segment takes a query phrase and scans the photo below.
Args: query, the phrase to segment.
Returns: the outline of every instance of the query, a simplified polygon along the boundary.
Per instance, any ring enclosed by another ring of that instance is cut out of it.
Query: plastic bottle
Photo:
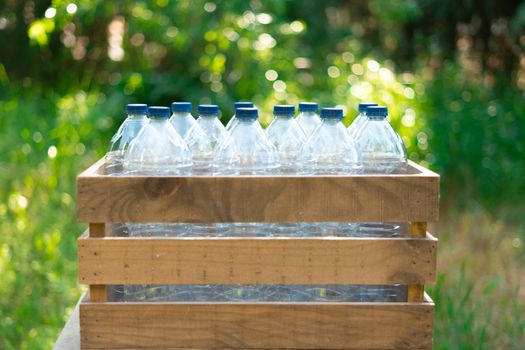
[[[270,141],[276,148],[281,166],[280,173],[284,175],[291,175],[297,173],[296,163],[298,154],[306,139],[306,136],[294,117],[295,111],[295,107],[291,105],[276,105],[274,108],[274,118],[266,130],[266,133]],[[275,236],[295,236],[300,234],[298,223],[276,223],[271,225],[271,230]]]
[[[293,117],[295,113],[295,107],[291,105],[276,105],[274,108],[274,118],[266,130],[266,133],[270,141],[276,148],[281,166],[280,174],[293,174],[297,173],[296,162],[300,150],[306,140],[306,136],[296,120]]]
[[[342,122],[343,114],[343,110],[339,108],[322,108],[321,113],[322,123],[307,140],[300,152],[298,159],[298,167],[303,174],[327,175],[345,175],[355,173],[360,171],[359,164],[359,158],[354,145],[345,127]],[[308,235],[321,236],[350,236],[356,234],[357,227],[354,223],[328,222],[321,223],[301,223],[301,231]]]
[[[183,139],[187,145],[191,153],[192,157],[193,167],[191,171],[192,175],[211,175],[214,148],[213,145],[213,140],[205,133],[191,114],[192,106],[190,102],[174,102],[172,105],[172,114],[170,121],[179,134]]]
[[[343,114],[343,110],[339,108],[322,108],[321,115],[322,122],[319,127],[315,130],[302,147],[298,157],[298,166],[303,174],[331,175],[344,175],[358,172],[360,170],[358,153],[356,151],[354,144],[342,122]]]
[[[358,133],[367,119],[366,116],[366,108],[372,106],[377,106],[377,103],[369,102],[362,102],[364,103],[359,103],[358,108],[359,113],[358,115],[350,125],[348,128],[348,131],[352,139],[355,140]]]
[[[125,172],[130,175],[162,176],[175,175],[188,175],[192,165],[191,153],[183,140],[175,130],[169,121],[170,109],[166,107],[148,107],[149,123],[145,125],[131,144],[125,155],[124,166]],[[184,223],[133,223],[128,225],[130,236],[180,236],[188,233],[188,226]]]
[[[254,106],[253,102],[235,102],[234,105],[234,111],[235,113],[238,108],[253,108]],[[226,126],[226,130],[229,131],[236,125],[238,121],[236,117],[236,114],[234,114],[230,119],[227,124]]]
[[[125,155],[124,167],[127,174],[134,175],[162,176],[171,175],[188,175],[192,166],[191,153],[186,144],[173,127],[169,121],[170,113],[170,109],[166,107],[148,107],[149,122],[143,127],[139,133],[131,143],[128,150]]]
[[[124,156],[131,142],[137,135],[144,125],[148,123],[147,113],[149,107],[145,104],[127,104],[126,109],[127,117],[120,127],[111,140],[110,146],[106,155],[106,164],[105,173],[108,175],[121,175],[124,171],[123,164],[124,160]]]
[[[192,107],[192,102],[173,102],[171,105],[172,114],[170,118],[171,123],[179,135],[185,140],[188,135],[189,130],[197,124],[195,118],[191,115]]]
[[[218,105],[199,105],[198,110],[199,116],[196,122],[208,137],[214,150],[227,136],[227,132],[225,128],[219,119],[220,115],[220,111]]]
[[[320,120],[318,113],[317,115],[318,109],[318,104],[311,102],[299,102],[299,114],[296,120],[305,134],[307,139],[321,123],[321,118]]]
[[[363,168],[363,172],[370,174],[379,174],[406,173],[407,169],[407,158],[404,146],[400,138],[386,119],[388,112],[387,107],[379,106],[371,106],[366,109],[366,120],[361,127],[357,135],[355,142],[357,151],[360,155]],[[406,230],[407,224],[397,223],[389,223],[369,222],[359,224],[359,231],[361,235],[372,236],[390,237],[402,235]]]
[[[264,131],[258,121],[258,110],[255,108],[239,108],[236,112],[236,117],[238,122],[231,130],[226,139],[222,142],[216,150],[214,160],[214,172],[219,175],[264,175],[277,174],[279,170],[280,165],[276,149],[268,139]]]

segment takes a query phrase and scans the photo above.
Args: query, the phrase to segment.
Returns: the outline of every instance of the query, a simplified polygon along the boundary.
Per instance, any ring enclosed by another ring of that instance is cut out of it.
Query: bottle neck
[[[371,115],[366,115],[367,119],[370,120],[377,121],[381,121],[386,120],[386,116],[381,116],[375,115],[369,116]]]
[[[146,119],[148,117],[144,114],[128,114],[127,117],[129,119],[138,120],[142,119]]]
[[[300,114],[305,118],[312,118],[317,117],[317,113],[316,112],[308,111],[301,111]]]
[[[201,114],[200,117],[204,119],[211,120],[217,118],[217,120],[219,116],[214,114]]]
[[[175,111],[177,112],[173,112],[172,116],[177,117],[185,117],[189,115],[191,115],[191,113],[189,112]]]
[[[285,115],[278,114],[274,115],[275,119],[284,120],[291,120],[293,116],[289,115]]]

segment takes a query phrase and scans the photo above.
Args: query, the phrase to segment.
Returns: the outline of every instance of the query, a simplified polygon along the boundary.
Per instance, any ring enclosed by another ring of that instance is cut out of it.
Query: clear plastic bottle
[[[146,175],[153,176],[158,175],[162,176],[171,175],[188,175],[192,166],[191,153],[186,144],[173,127],[169,120],[171,110],[167,107],[148,107],[149,122],[143,127],[139,133],[131,143],[128,150],[125,155],[125,160],[124,164],[125,172],[130,175]]]
[[[280,165],[277,152],[274,146],[268,139],[264,131],[258,121],[258,110],[255,108],[240,108],[236,110],[236,116],[238,123],[233,127],[228,136],[219,146],[216,150],[214,160],[214,172],[219,175],[274,175],[278,173]]]
[[[298,166],[303,174],[330,175],[343,175],[359,172],[359,157],[356,151],[354,144],[342,122],[343,114],[343,110],[339,108],[323,108],[321,111],[321,117],[322,123],[307,140],[299,152],[298,161]]]
[[[145,104],[127,104],[126,109],[127,117],[111,140],[110,146],[106,155],[106,164],[105,173],[108,175],[121,175],[124,171],[123,163],[124,161],[124,156],[131,142],[148,122],[147,114],[148,110],[148,106]]]
[[[296,174],[297,170],[296,165],[297,157],[301,148],[306,140],[306,136],[294,117],[295,111],[295,107],[292,105],[276,105],[274,108],[274,115],[275,117],[266,130],[266,133],[270,141],[276,148],[281,166],[280,174]]]
[[[360,130],[367,119],[366,116],[366,108],[372,106],[377,106],[377,103],[369,102],[362,102],[364,103],[359,103],[358,108],[359,113],[358,115],[353,121],[348,128],[348,131],[353,141],[354,140],[355,141],[357,134]]]
[[[234,105],[234,111],[235,113],[238,108],[253,108],[254,106],[253,102],[235,102]],[[236,125],[238,121],[236,117],[236,114],[234,114],[230,119],[227,124],[226,126],[226,130],[229,131]]]
[[[173,102],[171,105],[172,114],[170,118],[170,122],[173,126],[179,135],[185,140],[191,128],[197,124],[195,118],[191,115],[192,107],[192,102]]]
[[[277,152],[275,148],[268,139],[264,131],[258,121],[258,110],[255,108],[240,108],[235,112],[238,122],[229,133],[227,138],[220,144],[216,151],[214,159],[214,171],[216,175],[264,175],[277,174],[279,170],[279,161]],[[228,223],[220,225],[227,228],[228,235],[239,236],[267,236],[271,235],[271,225],[264,223]]]
[[[345,175],[359,172],[359,158],[354,145],[345,127],[342,122],[343,114],[343,110],[339,108],[322,108],[321,113],[322,123],[307,140],[300,152],[298,159],[298,167],[303,174],[327,175]],[[348,236],[355,235],[357,227],[355,224],[342,222],[324,222],[322,223],[305,223],[301,224],[302,232],[309,235],[320,236]]]
[[[321,123],[321,119],[317,113],[318,111],[318,104],[311,102],[299,102],[299,114],[296,120],[305,134],[307,139]]]
[[[148,107],[149,124],[145,125],[131,144],[125,155],[124,166],[126,174],[133,175],[159,176],[178,175],[188,175],[192,166],[191,153],[183,140],[175,130],[169,121],[170,109],[166,107]],[[128,225],[128,229],[131,236],[178,236],[188,234],[188,225],[184,223],[133,223]]]
[[[379,106],[371,106],[366,109],[366,120],[361,127],[357,135],[355,142],[356,147],[361,159],[363,171],[368,174],[390,174],[395,173],[402,174],[407,172],[407,157],[405,149],[401,139],[386,119],[388,112],[387,107]],[[369,222],[359,224],[359,230],[361,235],[371,236],[390,237],[403,235],[406,231],[408,225],[401,223],[391,223]]]
[[[218,105],[199,105],[198,110],[199,116],[197,120],[197,123],[211,141],[211,146],[213,147],[214,151],[218,145],[226,138],[227,132],[225,128],[219,119],[220,115],[220,111]]]
[[[276,105],[274,108],[274,119],[265,131],[270,141],[276,148],[281,166],[280,174],[289,175],[297,174],[296,161],[299,152],[306,139],[305,134],[297,122],[293,117],[295,113],[295,107],[292,105]],[[299,235],[300,231],[297,223],[274,223],[271,229],[274,235],[279,236],[292,236]]]

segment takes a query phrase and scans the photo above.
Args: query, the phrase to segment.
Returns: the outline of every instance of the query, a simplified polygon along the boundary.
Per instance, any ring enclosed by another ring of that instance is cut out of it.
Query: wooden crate
[[[79,220],[89,223],[89,230],[79,238],[79,280],[91,287],[80,306],[81,344],[83,349],[128,349],[132,348],[185,349],[431,349],[434,304],[424,292],[424,285],[435,281],[437,239],[427,232],[425,223],[438,221],[439,191],[439,175],[411,162],[409,174],[397,175],[305,176],[169,177],[103,176],[104,163],[101,159],[77,178]],[[108,286],[120,284],[408,284],[408,301],[395,303],[311,302],[108,302]],[[156,237],[112,237],[107,235],[109,222],[356,222],[361,221],[411,222],[410,238],[304,237]]]

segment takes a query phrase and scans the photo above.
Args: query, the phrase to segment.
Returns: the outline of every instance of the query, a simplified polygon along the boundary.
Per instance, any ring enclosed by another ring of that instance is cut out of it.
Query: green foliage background
[[[412,159],[442,174],[443,217],[440,258],[444,262],[437,285],[429,289],[437,303],[435,341],[437,349],[525,348],[525,322],[523,264],[525,169],[525,3],[521,1],[432,1],[428,0],[312,1],[257,0],[201,1],[23,1],[0,1],[0,349],[49,349],[81,292],[76,280],[76,238],[84,228],[75,218],[75,175],[104,153],[109,139],[123,119],[123,105],[134,101],[167,106],[172,101],[212,102],[220,105],[226,123],[235,100],[253,100],[263,112],[262,123],[269,123],[273,104],[315,100],[324,106],[341,105],[346,109],[345,124],[352,122],[359,101],[372,100],[389,106],[392,124],[402,134]],[[478,259],[485,259],[490,265],[480,265]]]

